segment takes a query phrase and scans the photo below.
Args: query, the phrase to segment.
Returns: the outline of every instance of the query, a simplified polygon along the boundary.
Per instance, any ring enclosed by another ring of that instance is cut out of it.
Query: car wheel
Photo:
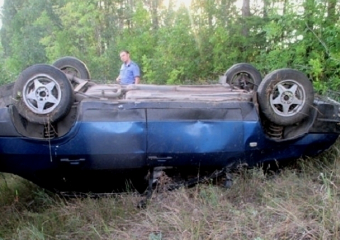
[[[88,69],[84,62],[74,57],[66,56],[68,57],[63,57],[55,61],[52,65],[64,72],[64,73],[73,75],[79,78],[84,79],[90,79],[90,74]]]
[[[237,63],[239,64],[235,64],[227,70],[225,74],[226,78],[226,83],[230,84],[231,86],[235,86],[241,89],[244,89],[248,91],[256,91],[258,87],[261,82],[262,78],[260,73],[255,67],[250,64],[246,63]]]
[[[263,113],[268,119],[270,121],[276,124],[284,126],[291,125],[300,122],[303,118],[307,117],[314,100],[314,93],[312,84],[305,74],[299,71],[291,69],[280,69],[272,72],[265,76],[259,87],[257,92],[259,105]]]
[[[73,89],[69,81],[63,72],[53,66],[42,64],[34,65],[24,70],[20,75],[14,85],[13,90],[13,103],[17,109],[20,115],[27,119],[28,121],[41,124],[44,124],[57,121],[66,115],[70,110],[74,97]]]

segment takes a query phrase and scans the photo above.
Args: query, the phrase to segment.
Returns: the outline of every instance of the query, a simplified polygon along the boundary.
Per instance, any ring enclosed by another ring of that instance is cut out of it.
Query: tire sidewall
[[[66,56],[68,57],[63,57],[55,61],[52,65],[57,68],[61,70],[65,68],[72,68],[76,70],[79,74],[81,76],[76,76],[82,79],[91,79],[89,71],[85,63],[78,59],[74,57]]]
[[[255,67],[250,64],[246,63],[237,63],[230,67],[225,73],[226,79],[226,83],[233,85],[232,81],[236,74],[245,73],[249,74],[252,78],[254,82],[254,86],[252,90],[255,91],[256,91],[262,80],[262,78],[261,74]]]

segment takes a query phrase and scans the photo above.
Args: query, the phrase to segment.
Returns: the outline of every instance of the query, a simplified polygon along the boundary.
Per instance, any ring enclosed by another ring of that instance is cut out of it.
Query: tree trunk
[[[337,0],[328,0],[327,3],[327,20],[326,20],[328,24],[331,24],[337,22],[338,18],[336,15],[336,8]]]
[[[143,2],[145,6],[147,6],[149,10],[150,8],[152,23],[152,27],[153,31],[157,31],[159,27],[159,22],[158,9],[162,0],[144,0]]]
[[[243,26],[242,27],[242,35],[245,37],[249,36],[249,28],[246,19],[251,16],[250,11],[250,0],[243,0],[242,11]]]

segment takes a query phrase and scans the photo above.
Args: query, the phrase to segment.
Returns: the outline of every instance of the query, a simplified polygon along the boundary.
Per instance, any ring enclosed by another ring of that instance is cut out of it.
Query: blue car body
[[[256,101],[251,93],[238,93],[237,97],[230,98],[228,94],[224,100],[219,96],[211,95],[207,99],[191,98],[158,98],[132,97],[125,99],[108,99],[86,98],[75,103],[65,120],[49,127],[59,129],[64,133],[52,138],[38,137],[36,129],[32,126],[32,135],[28,134],[29,123],[21,119],[14,106],[10,104],[3,104],[0,109],[0,171],[16,174],[47,188],[63,191],[103,191],[119,189],[129,178],[137,185],[142,182],[151,168],[172,168],[190,170],[232,168],[244,164],[250,167],[268,161],[280,161],[315,155],[327,149],[337,140],[340,129],[339,106],[331,102],[316,99],[308,117],[298,124],[277,130],[282,136],[278,139],[270,130],[271,126],[264,121]],[[138,94],[139,90],[130,90]],[[168,93],[160,91],[162,96]]]

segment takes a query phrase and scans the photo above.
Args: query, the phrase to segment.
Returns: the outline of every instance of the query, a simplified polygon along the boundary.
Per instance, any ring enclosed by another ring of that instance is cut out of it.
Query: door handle
[[[151,161],[154,161],[165,162],[169,160],[172,160],[173,158],[169,156],[162,156],[164,157],[156,156],[150,156],[147,158]]]
[[[73,165],[79,165],[81,161],[82,162],[85,161],[85,158],[73,159],[64,158],[60,159],[61,162],[65,162],[70,164]]]

